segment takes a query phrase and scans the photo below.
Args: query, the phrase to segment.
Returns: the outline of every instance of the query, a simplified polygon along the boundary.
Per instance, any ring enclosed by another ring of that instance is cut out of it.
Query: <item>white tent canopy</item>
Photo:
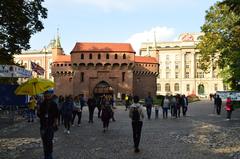
[[[32,76],[32,72],[21,67],[14,65],[0,65],[0,77],[8,77],[23,78],[30,78]]]

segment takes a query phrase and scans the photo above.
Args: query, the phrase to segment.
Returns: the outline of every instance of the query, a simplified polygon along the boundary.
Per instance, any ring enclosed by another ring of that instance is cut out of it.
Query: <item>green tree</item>
[[[25,50],[30,48],[29,42],[31,35],[42,30],[44,28],[41,20],[47,17],[47,9],[42,6],[42,2],[45,0],[1,0],[0,3],[0,64],[14,64],[13,57],[14,54],[20,54],[23,49]]]
[[[240,26],[236,24],[240,21],[240,15],[233,11],[229,6],[224,3],[219,2],[212,6],[206,13],[205,22],[201,29],[204,34],[201,38],[201,42],[199,43],[197,47],[200,51],[201,56],[200,61],[202,65],[201,68],[205,71],[209,71],[211,64],[216,64],[221,70],[225,70],[221,74],[225,81],[230,84],[232,89],[238,89],[238,82],[240,82],[240,60],[239,62],[240,56]]]

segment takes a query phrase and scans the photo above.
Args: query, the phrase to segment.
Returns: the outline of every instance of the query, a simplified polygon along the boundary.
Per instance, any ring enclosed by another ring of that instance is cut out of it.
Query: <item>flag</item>
[[[34,71],[39,75],[44,75],[45,70],[40,66],[37,64],[31,61],[31,69]]]

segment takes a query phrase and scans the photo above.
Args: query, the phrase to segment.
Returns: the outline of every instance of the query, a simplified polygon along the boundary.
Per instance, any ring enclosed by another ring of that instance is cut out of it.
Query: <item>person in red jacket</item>
[[[227,97],[226,103],[226,107],[225,108],[227,112],[227,120],[230,120],[231,119],[231,115],[233,110],[232,101],[230,97]]]

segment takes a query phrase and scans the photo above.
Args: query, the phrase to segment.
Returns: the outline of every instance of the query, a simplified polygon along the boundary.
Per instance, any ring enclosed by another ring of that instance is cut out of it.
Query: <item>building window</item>
[[[175,59],[176,61],[180,61],[180,55],[178,53],[176,56],[175,54]]]
[[[109,54],[107,52],[106,57],[106,59],[109,59]]]
[[[175,72],[175,78],[179,78],[179,72]]]
[[[126,54],[123,54],[123,59],[126,59]]]
[[[170,78],[170,72],[166,72],[166,77],[167,79]]]
[[[197,78],[204,78],[204,72],[197,72]]]
[[[98,54],[98,59],[101,59],[101,54]]]
[[[217,91],[218,91],[218,84],[214,84],[214,90]]]
[[[175,63],[175,69],[179,69],[179,63]]]
[[[166,55],[166,61],[169,61],[169,55]]]
[[[185,78],[189,78],[190,73],[188,72],[185,73]]]
[[[122,82],[126,81],[125,80],[125,72],[122,72]]]
[[[166,63],[166,69],[170,69],[170,64],[168,63]]]
[[[92,59],[92,54],[89,54],[89,59]]]
[[[118,59],[118,55],[116,53],[115,55],[115,59]]]
[[[189,69],[190,68],[190,64],[188,62],[185,66],[186,69]]]
[[[179,83],[175,83],[174,88],[175,91],[179,91]]]
[[[81,72],[81,74],[80,78],[81,82],[84,82],[84,72]]]
[[[170,92],[170,85],[171,84],[167,83],[165,85],[165,90],[166,92]]]
[[[161,84],[159,83],[157,83],[157,91],[161,91]]]
[[[81,54],[81,59],[84,59],[84,54]]]
[[[188,83],[186,86],[186,91],[190,91],[190,85]]]

